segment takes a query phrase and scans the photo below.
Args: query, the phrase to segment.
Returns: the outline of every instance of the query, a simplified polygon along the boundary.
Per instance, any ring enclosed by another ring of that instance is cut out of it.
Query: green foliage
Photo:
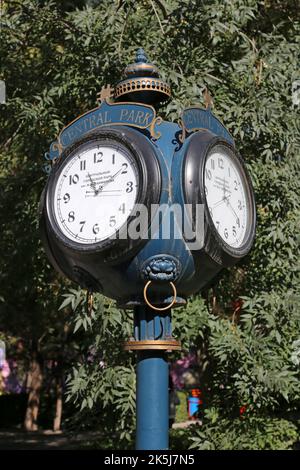
[[[193,428],[190,432],[191,449],[208,450],[285,450],[293,448],[298,439],[298,435],[297,426],[287,420],[275,418],[254,417],[245,419],[236,418],[235,420],[222,419],[218,419],[216,423],[208,422],[201,427],[197,426],[196,433]]]
[[[47,263],[39,242],[37,216],[39,195],[46,179],[42,172],[43,154],[62,126],[95,105],[96,94],[104,84],[116,82],[126,64],[132,61],[137,47],[142,46],[159,66],[172,86],[173,98],[160,112],[161,117],[176,120],[184,106],[202,103],[202,91],[207,85],[213,97],[215,113],[231,131],[251,173],[256,195],[258,220],[256,244],[250,255],[237,266],[220,274],[212,289],[190,300],[187,308],[174,311],[174,334],[182,341],[184,353],[192,347],[197,351],[206,413],[196,438],[194,426],[180,442],[181,431],[174,433],[173,443],[187,446],[191,437],[198,448],[248,448],[271,449],[291,448],[296,440],[295,414],[299,408],[299,171],[300,127],[299,110],[292,105],[291,89],[293,81],[299,78],[299,15],[297,2],[290,0],[212,0],[202,1],[178,0],[150,1],[146,0],[55,2],[26,0],[2,2],[0,54],[1,58],[0,79],[6,79],[8,104],[0,107],[0,180],[1,184],[0,207],[1,244],[0,325],[14,335],[24,333],[29,339],[33,336],[58,339],[57,334],[69,320],[70,305],[75,311],[73,320],[78,359],[68,377],[68,395],[82,411],[74,418],[84,426],[97,424],[107,437],[104,446],[128,446],[133,434],[134,382],[133,360],[129,354],[122,352],[121,343],[130,336],[132,322],[108,300],[96,295],[95,310],[87,314],[84,292],[73,290],[66,295],[64,306],[58,313],[57,299],[68,287]],[[238,418],[239,406],[247,406],[245,419]],[[95,359],[87,360],[91,350]]]
[[[176,406],[176,411],[175,422],[177,423],[184,422],[188,420],[187,400],[187,394],[186,392],[180,391],[181,392],[177,392],[178,396],[179,402],[178,406]]]
[[[76,291],[72,289],[69,294],[65,294],[65,299],[61,307],[62,309],[71,304],[75,312],[74,323],[74,332],[80,347],[78,353],[78,362],[74,364],[67,378],[67,401],[72,400],[82,414],[82,424],[86,427],[88,422],[91,427],[96,424],[104,435],[108,446],[113,442],[117,441],[119,446],[128,446],[132,438],[131,431],[134,426],[135,398],[135,374],[131,356],[122,350],[122,344],[130,334],[130,323],[125,314],[116,309],[114,303],[100,295],[95,295],[92,311],[87,312],[85,299],[86,295],[83,291]],[[76,419],[72,425],[78,424]],[[97,418],[95,423],[95,410]]]

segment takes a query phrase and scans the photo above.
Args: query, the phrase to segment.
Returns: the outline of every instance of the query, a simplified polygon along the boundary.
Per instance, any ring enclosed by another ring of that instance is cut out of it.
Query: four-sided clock
[[[43,240],[48,257],[57,270],[75,282],[91,290],[99,291],[128,307],[144,302],[144,287],[151,282],[150,294],[153,304],[169,304],[172,293],[169,282],[176,286],[175,306],[184,303],[187,297],[210,283],[222,268],[234,265],[248,253],[254,241],[255,229],[255,204],[252,186],[247,170],[233,143],[222,128],[216,127],[216,133],[209,129],[201,129],[187,133],[183,145],[178,145],[179,125],[162,121],[159,125],[160,138],[156,139],[145,129],[119,125],[100,126],[78,138],[65,148],[53,167],[41,199],[40,216]],[[186,222],[184,214],[188,214],[189,224],[195,229],[202,231],[203,246],[192,246],[179,220]],[[204,208],[204,223],[199,226],[194,221],[195,210],[191,212],[186,208],[200,203]],[[173,207],[181,207],[182,217],[174,218]],[[146,219],[141,223],[141,206],[145,209]],[[125,113],[120,103],[120,114]],[[136,231],[129,231],[134,226]]]
[[[168,299],[169,286],[160,280],[175,281],[179,300],[197,292],[211,281],[222,268],[232,266],[249,252],[254,240],[255,230],[255,206],[253,190],[247,170],[235,147],[221,136],[216,135],[207,129],[195,132],[187,137],[181,149],[176,151],[175,147],[166,148],[152,142],[141,131],[123,126],[99,128],[89,132],[65,149],[50,175],[41,202],[41,223],[44,242],[49,259],[59,271],[77,283],[92,290],[98,290],[126,305],[131,305],[136,301],[140,302],[145,281],[149,279],[154,282],[151,290],[153,299]],[[191,249],[183,231],[179,239],[173,231],[166,240],[160,228],[166,224],[173,204],[179,204],[185,212],[187,205],[203,204],[204,208],[204,225],[199,228],[204,231],[204,245],[197,249]],[[145,232],[136,237],[128,236],[128,227],[136,219],[138,205],[143,205],[148,212]],[[163,218],[156,218],[157,231],[153,234],[151,230],[155,216],[152,207],[166,206]],[[168,157],[171,161],[171,151],[174,155],[172,165],[168,171]]]

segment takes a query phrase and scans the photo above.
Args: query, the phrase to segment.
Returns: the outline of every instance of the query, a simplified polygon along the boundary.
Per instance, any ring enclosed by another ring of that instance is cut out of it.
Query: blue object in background
[[[200,398],[188,396],[188,411],[189,417],[193,417],[199,410],[199,406],[201,401]]]

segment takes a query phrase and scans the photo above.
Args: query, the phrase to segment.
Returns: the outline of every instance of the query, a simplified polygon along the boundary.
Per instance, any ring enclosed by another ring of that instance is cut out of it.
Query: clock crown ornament
[[[135,62],[127,66],[124,71],[124,78],[116,84],[114,91],[114,97],[115,101],[123,101],[136,102],[155,105],[165,102],[171,98],[171,88],[160,76],[159,68],[150,62],[145,52],[142,48],[139,48],[136,53],[136,57]]]

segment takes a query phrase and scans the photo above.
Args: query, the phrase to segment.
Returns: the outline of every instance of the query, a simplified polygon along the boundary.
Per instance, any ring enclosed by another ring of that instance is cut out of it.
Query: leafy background
[[[68,420],[68,425],[100,429],[103,435],[100,447],[131,447],[134,434],[134,356],[122,351],[120,343],[130,335],[132,321],[109,300],[97,295],[92,316],[86,314],[86,294],[59,277],[47,263],[39,238],[37,213],[39,197],[46,180],[43,170],[43,155],[63,125],[95,106],[96,95],[102,85],[117,82],[125,66],[133,60],[136,48],[142,46],[159,67],[172,87],[174,99],[159,112],[165,118],[176,121],[184,106],[202,103],[202,91],[207,85],[213,98],[215,113],[230,130],[252,176],[257,202],[257,239],[251,254],[237,266],[220,274],[213,287],[190,300],[186,309],[174,311],[174,335],[183,342],[183,354],[192,348],[197,354],[205,405],[201,426],[182,431],[172,431],[172,446],[176,448],[223,449],[288,449],[297,447],[299,415],[300,320],[299,315],[299,168],[300,129],[299,108],[292,103],[292,83],[299,78],[299,5],[297,0],[187,0],[51,1],[1,1],[0,79],[6,80],[8,102],[0,107],[0,224],[1,230],[0,269],[0,328],[3,337],[23,337],[27,358],[37,348],[43,358],[54,357],[62,363],[67,380],[67,396],[77,409]],[[63,308],[59,310],[63,293],[65,297]],[[239,410],[243,405],[245,412],[240,416]]]

